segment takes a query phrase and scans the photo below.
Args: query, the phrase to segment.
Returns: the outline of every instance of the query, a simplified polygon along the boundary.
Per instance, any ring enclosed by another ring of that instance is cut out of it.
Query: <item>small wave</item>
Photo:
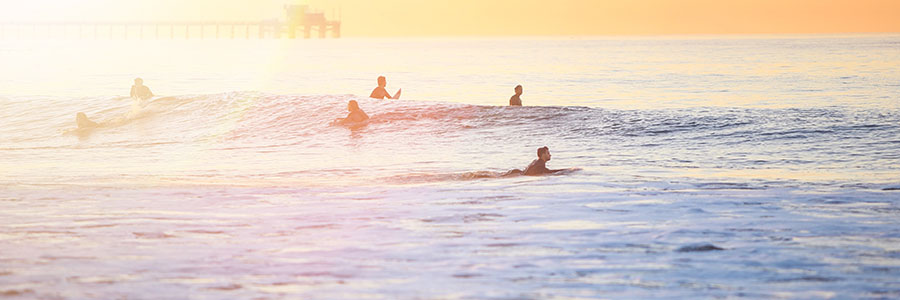
[[[726,250],[723,248],[719,247],[712,244],[696,244],[692,245],[688,245],[678,248],[675,252],[700,252],[717,251]]]
[[[514,169],[507,171],[479,171],[456,173],[439,174],[423,173],[416,173],[399,175],[387,178],[387,181],[402,184],[423,183],[449,181],[466,181],[486,179],[512,178],[525,176],[522,170],[518,169]],[[580,168],[572,168],[568,169],[563,169],[557,172],[550,174],[544,176],[560,176],[574,173],[581,170]]]
[[[33,130],[37,124],[55,125],[62,133],[81,135],[140,124],[144,134],[182,132],[187,141],[223,137],[230,140],[265,139],[275,140],[300,136],[310,137],[326,132],[330,121],[346,115],[346,101],[356,100],[371,117],[366,130],[378,132],[413,131],[423,134],[444,134],[464,131],[487,130],[498,133],[514,131],[563,136],[569,138],[593,138],[612,136],[631,138],[692,136],[718,143],[740,143],[764,140],[807,139],[823,136],[855,135],[896,130],[897,113],[880,111],[849,113],[840,108],[790,109],[756,109],[710,108],[657,110],[614,110],[585,107],[537,106],[527,107],[488,106],[418,101],[380,101],[352,95],[278,95],[255,92],[233,92],[216,94],[184,95],[157,98],[135,110],[129,99],[120,97],[83,99],[87,107],[67,105],[65,101],[49,100],[54,108],[52,118],[37,111],[26,114],[17,114],[9,120],[14,128],[0,128],[0,132],[16,141],[34,141],[36,134],[20,134],[23,127]],[[75,130],[74,117],[77,112],[84,112],[99,125],[95,130]]]
[[[842,281],[842,278],[833,277],[813,276],[801,276],[799,277],[783,278],[767,280],[770,282],[783,283],[798,282],[829,282]]]
[[[149,239],[162,239],[175,237],[173,235],[162,232],[133,232],[133,234],[136,238]]]
[[[15,297],[33,294],[35,293],[35,291],[31,289],[8,289],[10,290],[6,290],[0,291],[0,296],[9,297]]]
[[[708,190],[751,190],[764,189],[760,187],[755,187],[745,183],[718,182],[709,182],[707,183],[701,183],[695,184],[698,188]]]
[[[405,184],[424,183],[448,181],[464,181],[497,178],[505,178],[522,176],[520,170],[511,170],[506,172],[488,171],[481,171],[443,174],[417,173],[398,175],[387,179],[387,181],[396,183]]]
[[[147,100],[132,100],[129,107],[123,114],[123,107],[116,107],[104,110],[96,117],[93,120],[97,125],[92,127],[78,128],[74,122],[70,125],[71,127],[62,130],[64,135],[72,135],[85,136],[98,131],[120,127],[127,125],[132,122],[152,117],[163,113],[168,110],[168,103],[177,99],[174,97],[162,97],[157,99]],[[74,114],[72,119],[74,120]]]
[[[573,165],[632,168],[656,167],[676,173],[686,170],[718,170],[739,176],[759,176],[783,177],[764,170],[804,170],[817,163],[844,166],[876,165],[896,158],[889,146],[897,142],[899,112],[832,107],[805,109],[696,108],[688,109],[624,110],[583,107],[540,106],[524,107],[488,106],[420,101],[384,101],[349,95],[279,95],[256,92],[232,92],[156,98],[132,113],[130,98],[92,97],[75,106],[52,98],[47,112],[12,113],[25,105],[11,104],[6,112],[16,126],[0,127],[4,150],[16,150],[16,157],[53,157],[58,150],[75,149],[71,153],[89,159],[96,157],[89,149],[146,149],[152,155],[163,155],[197,163],[206,158],[240,166],[206,170],[213,174],[246,175],[239,173],[266,174],[301,170],[313,174],[332,174],[326,161],[354,171],[353,176],[374,176],[399,184],[503,178],[511,175],[506,170],[496,169],[455,173],[460,170],[456,159],[470,159],[468,149],[487,150],[493,156],[523,155],[520,161],[485,162],[482,166],[524,167],[534,146],[547,145],[559,150]],[[355,99],[371,118],[367,126],[351,129],[328,125],[336,118],[346,116],[347,101]],[[701,189],[756,189],[764,184],[734,184],[710,182],[695,187]],[[82,111],[100,125],[93,129],[76,129],[74,115]],[[124,165],[136,160],[133,152],[111,152]],[[399,163],[379,162],[382,152],[403,156]],[[440,152],[466,149],[451,159],[440,158]],[[420,170],[416,159],[442,162]],[[731,175],[711,178],[728,182]],[[252,164],[263,170],[247,171]],[[293,179],[300,176],[279,176]]]

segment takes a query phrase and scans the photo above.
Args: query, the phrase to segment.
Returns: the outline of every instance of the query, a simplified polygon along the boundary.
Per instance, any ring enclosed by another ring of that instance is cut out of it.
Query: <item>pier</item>
[[[218,21],[208,22],[0,22],[0,39],[145,39],[269,39],[279,39],[284,38],[295,39],[301,37],[308,39],[312,37],[314,31],[319,38],[327,38],[329,33],[331,38],[341,38],[341,22],[327,19],[324,13],[310,12],[307,5],[285,5],[286,21],[276,19],[251,22]]]

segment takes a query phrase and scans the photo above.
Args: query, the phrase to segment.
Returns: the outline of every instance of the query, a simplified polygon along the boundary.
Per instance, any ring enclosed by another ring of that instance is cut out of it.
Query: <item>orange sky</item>
[[[492,35],[611,35],[799,33],[900,32],[900,0],[554,0],[550,1],[524,0],[299,0],[331,14],[341,11],[344,36],[423,36]],[[295,0],[242,0],[236,1],[206,0],[4,0],[0,2],[0,20],[37,20],[52,21],[99,20],[107,21],[150,20],[259,20],[269,18],[282,18],[281,5]]]

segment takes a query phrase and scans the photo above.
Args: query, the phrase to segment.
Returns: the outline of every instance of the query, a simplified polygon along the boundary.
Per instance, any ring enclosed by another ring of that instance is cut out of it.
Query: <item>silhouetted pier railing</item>
[[[303,24],[275,21],[249,22],[0,22],[0,39],[54,39],[58,38],[69,39],[201,39],[215,38],[236,39],[298,38],[302,32],[302,38],[310,38],[314,30],[320,38],[327,38],[329,31],[332,38],[340,38],[341,26],[340,21],[328,21],[322,16],[315,16]]]

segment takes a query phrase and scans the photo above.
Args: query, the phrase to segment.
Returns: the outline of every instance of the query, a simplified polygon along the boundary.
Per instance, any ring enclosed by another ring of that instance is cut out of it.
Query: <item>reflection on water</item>
[[[890,192],[863,192],[845,189],[824,196],[805,193],[803,189],[747,190],[737,194],[730,190],[684,189],[662,184],[656,187],[617,184],[602,186],[587,181],[558,177],[551,181],[565,185],[593,185],[592,191],[559,193],[553,185],[529,191],[463,183],[384,188],[235,188],[213,187],[130,189],[85,188],[8,190],[0,210],[4,223],[0,238],[4,246],[0,279],[5,297],[36,298],[133,295],[143,290],[174,298],[198,296],[220,298],[293,297],[325,299],[369,297],[406,298],[426,294],[436,298],[629,297],[676,295],[680,297],[746,295],[758,297],[802,296],[813,290],[838,297],[879,294],[885,288],[882,280],[898,271],[896,212],[900,210]]]

